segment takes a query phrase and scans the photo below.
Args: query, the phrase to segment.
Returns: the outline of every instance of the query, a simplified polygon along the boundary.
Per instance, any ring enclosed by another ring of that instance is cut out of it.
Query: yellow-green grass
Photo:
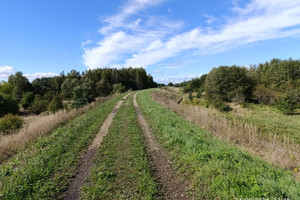
[[[116,104],[124,95],[120,95],[109,100],[99,105],[93,109],[70,121],[66,124],[53,132],[48,136],[42,138],[25,150],[17,154],[5,163],[0,166],[0,199],[59,199],[62,193],[66,190],[71,177],[75,175],[76,167],[79,162],[79,158],[83,151],[87,149],[92,140],[99,130],[102,124],[108,115],[112,110]]]
[[[82,199],[159,199],[158,186],[152,174],[151,167],[145,148],[145,139],[142,131],[139,126],[137,117],[133,105],[133,96],[131,94],[123,104],[114,119],[109,131],[108,135],[104,137],[103,141],[99,150],[92,173],[91,178],[86,183],[83,188]]]
[[[152,131],[160,142],[165,150],[169,153],[171,159],[176,165],[177,170],[185,176],[191,183],[190,193],[197,199],[214,199],[218,198],[222,199],[245,198],[281,198],[300,199],[300,186],[295,180],[292,173],[273,166],[256,157],[251,156],[247,153],[215,137],[210,133],[196,126],[157,103],[151,98],[149,94],[152,90],[148,90],[136,96],[141,110],[148,122]]]

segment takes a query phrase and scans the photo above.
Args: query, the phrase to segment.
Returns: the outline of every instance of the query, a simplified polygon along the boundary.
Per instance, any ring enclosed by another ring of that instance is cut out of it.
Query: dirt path
[[[189,199],[185,191],[188,185],[187,183],[180,181],[177,175],[174,171],[169,161],[155,140],[149,128],[145,119],[140,111],[139,107],[136,100],[136,93],[134,96],[134,106],[136,110],[138,117],[140,125],[146,137],[147,141],[147,150],[151,157],[156,172],[163,190],[163,195],[165,199],[179,200],[182,199]]]
[[[123,102],[128,96],[129,94],[126,95],[126,96],[121,99],[117,104],[113,110],[109,115],[103,124],[100,130],[89,147],[87,152],[82,156],[80,163],[77,169],[77,173],[76,175],[70,184],[70,185],[66,193],[66,197],[63,199],[68,200],[76,200],[80,199],[80,192],[84,182],[84,180],[90,176],[91,170],[94,164],[93,163],[93,159],[94,159],[101,144],[103,137],[106,135],[114,117],[121,106]]]

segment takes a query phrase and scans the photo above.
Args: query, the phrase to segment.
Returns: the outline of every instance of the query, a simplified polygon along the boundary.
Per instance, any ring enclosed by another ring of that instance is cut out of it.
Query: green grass
[[[61,197],[61,193],[66,190],[68,182],[75,173],[77,164],[79,163],[79,157],[87,148],[105,120],[116,104],[124,95],[115,97],[99,105],[95,108],[76,118],[70,121],[65,125],[59,128],[48,136],[40,139],[34,144],[27,149],[10,159],[7,163],[0,166],[0,199],[58,199]]]
[[[247,112],[243,115],[238,114],[231,112],[222,114],[226,117],[238,119],[254,125],[258,127],[266,135],[273,135],[275,132],[281,139],[288,136],[290,141],[300,144],[300,115],[285,115],[279,111],[276,107],[272,106],[265,105],[249,104],[248,108],[244,108]]]
[[[176,169],[186,177],[191,183],[191,193],[198,199],[214,199],[218,198],[223,199],[246,198],[281,198],[300,199],[300,186],[295,180],[291,173],[280,169],[269,164],[238,149],[238,148],[216,138],[210,133],[198,127],[153,101],[149,94],[153,90],[149,90],[139,94],[137,98],[141,110],[148,122],[152,131],[165,150],[169,153],[171,159],[176,165]]]
[[[83,199],[158,199],[158,186],[151,172],[151,166],[149,162],[148,156],[144,148],[145,144],[145,139],[142,131],[139,126],[137,117],[133,105],[133,95],[131,95],[124,103],[116,115],[110,128],[108,135],[104,138],[95,161],[96,163],[94,168],[93,168],[91,177],[86,183],[83,188]]]

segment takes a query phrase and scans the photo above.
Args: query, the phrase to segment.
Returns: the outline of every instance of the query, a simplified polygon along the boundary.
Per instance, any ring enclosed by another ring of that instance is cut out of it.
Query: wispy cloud
[[[10,66],[0,66],[0,81],[2,80],[6,80],[10,75],[14,73],[14,68]]]
[[[157,79],[156,81],[160,83],[168,84],[169,82],[176,83],[180,83],[184,81],[188,81],[192,79],[201,77],[203,75],[201,74],[197,74],[199,75],[195,75],[181,76],[177,77],[161,78]]]
[[[103,20],[107,25],[99,29],[99,33],[103,35],[103,39],[93,46],[86,48],[82,45],[84,49],[83,59],[85,65],[91,69],[101,67],[109,67],[115,65],[124,65],[124,60],[144,48],[148,46],[147,51],[151,50],[151,48],[158,48],[161,42],[161,41],[157,39],[163,38],[167,35],[172,33],[173,31],[182,27],[183,23],[182,21],[171,21],[162,16],[145,16],[141,17],[137,15],[141,11],[150,7],[157,5],[167,0],[129,0],[120,10],[119,14],[108,17]],[[136,65],[132,67],[140,67],[143,65]]]
[[[230,48],[248,43],[271,39],[300,35],[300,0],[291,1],[273,0],[268,0],[262,1],[254,0],[244,8],[235,7],[234,11],[238,13],[236,17],[228,19],[227,23],[219,30],[214,32],[199,28],[196,28],[188,32],[185,32],[172,37],[164,43],[160,43],[160,47],[149,50],[147,46],[135,54],[130,58],[126,60],[125,65],[132,66],[138,65],[147,66],[157,63],[167,58],[173,57],[184,51],[193,49],[198,54],[211,54],[229,49]]]
[[[215,54],[236,47],[246,44],[266,40],[275,39],[300,35],[300,0],[287,1],[283,0],[253,0],[248,4],[242,7],[238,6],[238,2],[235,3],[232,9],[233,17],[227,17],[223,26],[213,27],[214,21],[217,20],[216,16],[207,15],[206,19],[207,26],[203,27],[198,26],[193,29],[178,33],[183,25],[183,21],[171,21],[162,16],[149,16],[137,15],[142,11],[150,7],[158,5],[167,0],[130,0],[122,6],[118,14],[107,17],[103,20],[107,25],[99,29],[99,33],[103,34],[103,39],[91,47],[85,48],[83,57],[85,66],[92,68],[117,65],[118,66],[145,67],[153,65],[172,57],[174,57],[186,52],[196,55]]]
[[[24,76],[28,78],[29,81],[31,82],[36,79],[38,78],[47,77],[51,77],[58,76],[58,74],[54,73],[35,73],[33,74],[24,74]]]

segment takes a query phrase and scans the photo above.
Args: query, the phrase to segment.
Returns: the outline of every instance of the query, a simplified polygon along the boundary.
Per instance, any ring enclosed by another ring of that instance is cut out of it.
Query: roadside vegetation
[[[71,178],[75,175],[77,165],[78,165],[80,155],[86,150],[94,137],[98,132],[102,124],[117,103],[124,95],[119,95],[97,106],[93,109],[70,121],[66,124],[53,132],[49,135],[39,139],[38,141],[8,160],[0,166],[0,199],[59,199],[61,194],[65,191]]]
[[[251,103],[276,106],[284,115],[292,115],[298,113],[297,108],[300,108],[300,60],[286,60],[272,59],[271,61],[257,66],[241,67],[235,65],[231,66],[221,66],[217,68],[213,68],[209,73],[193,80],[173,85],[179,87],[183,87],[183,92],[188,94],[189,99],[193,104],[200,103],[213,106],[221,111],[227,112],[231,111],[230,107],[228,103],[235,102],[240,104]],[[195,96],[199,100],[192,101]]]
[[[300,134],[299,127],[298,125],[300,120],[298,115],[288,116],[290,115],[283,115],[275,108],[272,109],[267,106],[251,104],[254,108],[242,108],[240,105],[232,104],[233,109],[230,113],[221,112],[216,109],[211,107],[190,105],[191,104],[178,104],[178,99],[182,99],[180,93],[170,88],[162,90],[156,90],[151,93],[151,97],[157,102],[196,125],[209,131],[217,137],[241,148],[253,155],[259,156],[268,162],[289,170],[296,172],[298,171],[300,163],[300,146],[298,138]],[[275,132],[280,130],[282,134],[275,134]],[[295,173],[299,179],[300,173]],[[288,130],[294,133],[293,134],[289,134]]]
[[[151,164],[149,161],[149,157],[145,149],[145,139],[142,131],[139,125],[138,120],[133,105],[133,95],[130,95],[121,107],[114,119],[107,136],[103,140],[96,159],[94,168],[91,176],[84,186],[82,196],[83,199],[159,199],[159,194],[158,185],[153,175],[151,168]]]
[[[149,90],[139,94],[137,99],[141,110],[148,122],[152,131],[165,149],[169,154],[171,159],[176,165],[176,169],[186,177],[191,183],[190,192],[200,199],[214,199],[219,198],[223,199],[244,198],[281,198],[300,199],[299,183],[297,183],[291,172],[286,171],[271,165],[257,157],[251,155],[246,152],[215,137],[210,133],[196,126],[152,100]]]

